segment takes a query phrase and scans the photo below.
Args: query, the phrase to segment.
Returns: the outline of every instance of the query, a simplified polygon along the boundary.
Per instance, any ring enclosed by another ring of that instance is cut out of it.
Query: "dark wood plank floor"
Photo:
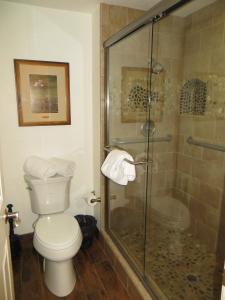
[[[88,250],[80,250],[74,259],[74,264],[77,276],[77,281],[74,291],[68,296],[62,299],[75,300],[136,300],[135,298],[128,295],[126,290],[116,274],[108,257],[102,249],[102,245],[96,237],[93,244]],[[22,251],[20,257],[13,261],[14,280],[15,288],[16,300],[51,300],[60,299],[49,292],[43,281],[42,263],[43,261],[42,257],[35,251],[32,245],[32,240],[31,235],[21,240]]]

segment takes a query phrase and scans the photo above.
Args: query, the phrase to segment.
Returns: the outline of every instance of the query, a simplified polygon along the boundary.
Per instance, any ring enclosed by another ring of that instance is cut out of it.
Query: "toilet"
[[[71,177],[55,176],[44,180],[28,175],[24,175],[25,180],[28,185],[27,189],[29,190],[31,203],[31,208],[33,213],[38,214],[38,218],[34,225],[34,234],[33,243],[34,247],[40,255],[44,257],[43,267],[45,284],[52,293],[59,297],[64,297],[71,293],[76,283],[76,277],[72,261],[72,259],[76,254],[81,246],[82,238],[82,234],[78,223],[74,217],[63,212],[69,207],[69,194]]]

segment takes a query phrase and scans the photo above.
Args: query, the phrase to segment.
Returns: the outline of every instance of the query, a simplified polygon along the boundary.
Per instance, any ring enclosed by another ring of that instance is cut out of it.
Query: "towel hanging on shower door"
[[[110,152],[107,156],[101,168],[102,173],[107,177],[116,183],[120,184],[121,185],[127,185],[129,181],[134,181],[136,177],[136,173],[135,166],[126,161],[125,159],[132,161],[134,161],[132,156],[125,151],[115,149]]]

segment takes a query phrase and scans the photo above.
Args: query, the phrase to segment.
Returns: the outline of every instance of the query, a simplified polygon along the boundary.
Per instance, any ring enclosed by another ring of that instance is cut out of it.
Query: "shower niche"
[[[183,114],[200,115],[204,115],[206,110],[207,92],[207,83],[206,83],[199,79],[190,79],[192,80],[187,80],[183,86],[181,91],[180,104],[180,113]]]
[[[225,135],[225,46],[224,42],[225,10],[225,2],[221,0],[211,0],[207,1],[195,0],[182,5],[181,1],[174,1],[174,6],[168,9],[166,1],[160,18],[149,17],[149,22],[121,38],[113,37],[111,44],[110,40],[105,43],[107,87],[106,85],[105,145],[121,148],[130,153],[136,162],[147,160],[146,164],[136,164],[137,179],[126,186],[119,186],[106,178],[105,183],[106,207],[105,215],[107,232],[113,241],[147,288],[154,299],[190,300],[219,300],[221,293],[223,264],[225,251],[224,233]]]
[[[122,67],[121,70],[122,71],[121,78],[121,122],[126,123],[145,122],[146,118],[146,114],[148,111],[148,105],[150,102],[151,110],[151,117],[153,121],[159,121],[162,119],[164,99],[164,83],[165,76],[164,71],[162,65],[154,61],[153,67],[151,69],[147,68],[131,67]],[[152,80],[154,87],[149,94],[149,72],[153,73],[152,74]]]

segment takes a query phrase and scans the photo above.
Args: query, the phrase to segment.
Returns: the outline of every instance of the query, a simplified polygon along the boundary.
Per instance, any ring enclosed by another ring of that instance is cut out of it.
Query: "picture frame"
[[[34,126],[57,125],[71,125],[70,106],[69,68],[69,63],[63,62],[55,62],[31,60],[14,59],[15,76],[17,96],[18,122],[20,126]]]

